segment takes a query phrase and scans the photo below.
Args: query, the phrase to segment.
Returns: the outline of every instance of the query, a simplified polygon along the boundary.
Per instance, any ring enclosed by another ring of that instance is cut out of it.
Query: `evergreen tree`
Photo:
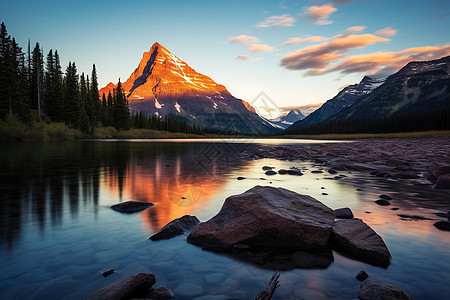
[[[59,55],[57,50],[55,50],[54,57],[54,74],[53,78],[54,96],[54,115],[52,121],[56,121],[59,122],[64,120],[64,98],[63,79],[63,75],[60,63]]]
[[[107,101],[107,126],[112,126],[113,124],[113,118],[114,104],[114,100],[112,95],[110,91],[108,94]],[[115,93],[115,89],[113,89],[113,94]]]
[[[113,124],[117,130],[129,130],[131,126],[130,121],[130,114],[128,102],[125,96],[125,94],[121,84],[120,79],[114,96],[113,121]]]
[[[96,126],[99,121],[103,122],[105,118],[104,116],[105,112],[103,108],[103,103],[100,102],[100,97],[98,87],[98,79],[95,64],[93,64],[93,67],[91,75],[91,79],[90,96],[92,100],[93,106],[94,115],[93,124]]]
[[[103,126],[108,126],[107,115],[107,101],[105,95],[105,93],[102,94],[102,99],[101,103],[102,107],[101,110],[101,121]]]
[[[66,70],[66,74],[64,80],[64,104],[65,118],[65,122],[77,128],[80,128],[81,122],[81,108],[79,96],[79,78],[76,67],[75,63],[70,62]]]
[[[30,89],[30,104],[32,109],[37,109],[40,117],[41,115],[41,107],[43,95],[43,84],[42,84],[44,76],[43,63],[43,56],[40,47],[39,43],[36,43],[35,47],[32,52],[31,57],[31,66]]]
[[[10,51],[11,45],[11,39],[7,32],[5,24],[1,22],[0,35],[0,118],[6,116],[6,114],[10,113],[10,96],[11,84],[10,80],[11,68],[11,55]]]

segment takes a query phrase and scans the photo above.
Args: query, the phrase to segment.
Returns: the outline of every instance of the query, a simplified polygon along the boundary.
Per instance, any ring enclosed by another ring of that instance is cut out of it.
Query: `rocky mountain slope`
[[[141,111],[148,115],[168,116],[184,120],[192,124],[221,132],[236,132],[252,134],[272,133],[281,130],[258,115],[248,103],[232,96],[224,86],[216,83],[208,76],[198,73],[186,63],[174,55],[159,43],[154,43],[148,52],[145,52],[138,66],[126,81],[122,84],[130,105],[130,109],[132,113]],[[111,92],[118,85],[110,83],[100,90],[100,94]]]
[[[335,115],[335,114],[357,102],[360,98],[371,93],[375,89],[384,83],[386,78],[373,78],[366,76],[359,83],[347,86],[343,89],[334,97],[326,102],[320,107],[300,122],[295,123],[291,128],[309,126],[323,122],[328,120]]]
[[[292,109],[287,113],[283,113],[280,117],[273,119],[269,120],[273,123],[284,128],[285,129],[292,125],[294,123],[305,118],[305,117],[301,112],[300,110],[296,109]]]

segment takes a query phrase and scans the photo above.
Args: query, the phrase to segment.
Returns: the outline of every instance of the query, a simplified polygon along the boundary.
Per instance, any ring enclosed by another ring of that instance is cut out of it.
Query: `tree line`
[[[83,73],[79,74],[75,62],[70,62],[63,73],[58,51],[49,50],[44,61],[44,51],[37,41],[32,51],[29,42],[26,54],[13,37],[8,34],[5,24],[2,22],[0,32],[0,119],[5,119],[8,115],[16,117],[22,122],[29,125],[34,121],[50,123],[51,122],[62,122],[75,129],[79,129],[86,133],[94,133],[94,128],[112,126],[119,130],[128,130],[132,128],[143,128],[178,132],[199,133],[201,129],[188,125],[186,122],[169,118],[162,118],[155,116],[147,116],[141,113],[131,115],[128,101],[121,83],[107,95],[99,95],[97,71],[94,63],[90,75]]]
[[[436,110],[429,112],[413,112],[398,114],[394,114],[390,116],[379,118],[355,118],[343,120],[333,120],[309,126],[285,130],[282,134],[311,135],[324,134],[342,134],[365,133],[387,133],[410,132],[419,131],[442,130],[450,130],[450,109],[445,109]]]

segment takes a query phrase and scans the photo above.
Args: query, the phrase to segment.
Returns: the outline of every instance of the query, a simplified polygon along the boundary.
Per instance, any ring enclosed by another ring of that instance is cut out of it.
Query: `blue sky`
[[[51,49],[58,49],[64,69],[70,60],[76,62],[78,70],[90,73],[92,64],[96,64],[101,86],[119,79],[126,80],[142,58],[142,53],[149,50],[152,44],[157,41],[198,71],[225,85],[234,96],[251,102],[262,90],[280,107],[322,102],[334,96],[343,86],[357,82],[366,74],[388,74],[396,71],[410,60],[432,59],[450,54],[450,2],[441,0],[431,1],[346,0],[262,1],[110,1],[7,1],[1,0],[0,21],[5,22],[9,33],[25,48],[29,37],[33,45],[38,40],[46,53]]]

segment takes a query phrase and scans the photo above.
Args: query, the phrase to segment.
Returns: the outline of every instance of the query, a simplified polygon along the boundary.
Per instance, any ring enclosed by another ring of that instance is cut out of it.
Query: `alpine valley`
[[[198,73],[186,63],[174,55],[160,44],[156,42],[151,47],[149,51],[144,53],[138,66],[126,81],[122,85],[129,103],[131,113],[143,112],[147,116],[154,115],[179,119],[219,133],[268,134],[278,132],[285,128],[276,125],[258,115],[250,104],[243,100],[236,98],[229,93],[225,86],[216,83],[208,76]],[[112,93],[117,84],[111,83],[99,90],[100,95]]]

